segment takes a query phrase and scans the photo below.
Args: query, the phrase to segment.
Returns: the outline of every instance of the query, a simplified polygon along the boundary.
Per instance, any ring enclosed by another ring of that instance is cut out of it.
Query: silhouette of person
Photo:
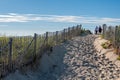
[[[95,34],[99,33],[98,32],[98,26],[96,26],[95,30]]]
[[[101,35],[102,30],[101,26],[99,26],[99,32]]]

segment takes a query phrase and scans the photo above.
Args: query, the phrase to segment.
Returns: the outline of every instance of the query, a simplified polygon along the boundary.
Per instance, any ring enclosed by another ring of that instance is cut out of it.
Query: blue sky
[[[37,33],[43,33],[47,31],[52,31],[61,30],[64,28],[70,27],[78,24],[82,24],[83,26],[84,27],[93,31],[94,27],[97,25],[101,25],[105,23],[109,25],[119,25],[120,21],[120,0],[0,0],[0,34],[13,35],[30,35],[36,32]]]

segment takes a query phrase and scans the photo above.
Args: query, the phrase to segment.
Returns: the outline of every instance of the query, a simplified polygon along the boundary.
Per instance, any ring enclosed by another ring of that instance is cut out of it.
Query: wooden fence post
[[[118,26],[116,26],[115,29],[115,44],[114,42],[116,50],[116,54],[118,54],[118,50],[119,48],[117,42],[117,34],[118,36],[117,32]]]
[[[77,26],[75,26],[75,36],[77,36]]]
[[[66,40],[70,39],[68,37],[68,27],[66,30]]]
[[[65,28],[63,31],[63,41],[67,40],[66,39],[65,32]]]
[[[73,33],[75,33],[74,30],[74,25],[72,28],[72,36],[73,38],[75,34]]]
[[[56,45],[58,42],[58,32],[57,30],[55,36],[56,41]]]
[[[12,69],[12,45],[13,39],[11,37],[9,40],[9,53],[8,60],[9,70],[11,73]]]
[[[71,39],[71,35],[70,26],[68,29],[68,38]]]
[[[37,35],[38,34],[34,33],[34,56],[36,56],[36,51],[37,53],[36,49],[37,51]]]
[[[48,32],[46,32],[46,40],[45,38],[46,42],[46,46],[48,43]]]
[[[79,28],[79,36],[81,34],[81,30],[82,26],[80,23]]]
[[[107,25],[105,24],[103,24],[103,36],[105,39],[106,34],[105,36]]]
[[[113,44],[117,45],[117,30],[118,26],[116,26],[115,29],[115,43]]]

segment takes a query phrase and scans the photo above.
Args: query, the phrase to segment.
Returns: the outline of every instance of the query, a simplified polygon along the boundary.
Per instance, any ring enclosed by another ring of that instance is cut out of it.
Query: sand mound
[[[89,36],[77,37],[76,37],[71,40],[67,42],[62,45],[57,46],[53,48],[53,52],[51,53],[48,52],[44,54],[39,62],[40,62],[40,64],[36,72],[35,70],[34,72],[30,70],[25,73],[27,74],[22,74],[18,71],[14,72],[16,73],[11,74],[4,79],[7,80],[104,80],[115,80],[118,78],[120,78],[120,68],[117,66],[111,61],[107,58],[106,57],[104,54],[98,55],[93,44],[94,41],[96,37],[93,35],[87,35]]]

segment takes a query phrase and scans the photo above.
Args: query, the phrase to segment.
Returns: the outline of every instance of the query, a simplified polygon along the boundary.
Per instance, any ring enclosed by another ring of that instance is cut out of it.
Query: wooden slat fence
[[[83,25],[79,25],[71,27],[65,29],[61,31],[51,32],[47,32],[44,34],[36,34],[35,32],[34,36],[27,36],[17,37],[19,36],[13,37],[6,37],[6,38],[2,40],[2,38],[0,38],[0,78],[4,77],[6,75],[11,72],[15,71],[15,70],[25,66],[26,65],[30,64],[35,60],[37,59],[35,58],[40,58],[40,57],[45,51],[50,49],[50,47],[57,45],[63,42],[72,38],[72,37],[79,36],[81,33],[81,26]]]
[[[103,27],[103,37],[108,40],[112,42],[113,47],[117,50],[116,52],[120,57],[120,26],[108,26],[104,24]]]

